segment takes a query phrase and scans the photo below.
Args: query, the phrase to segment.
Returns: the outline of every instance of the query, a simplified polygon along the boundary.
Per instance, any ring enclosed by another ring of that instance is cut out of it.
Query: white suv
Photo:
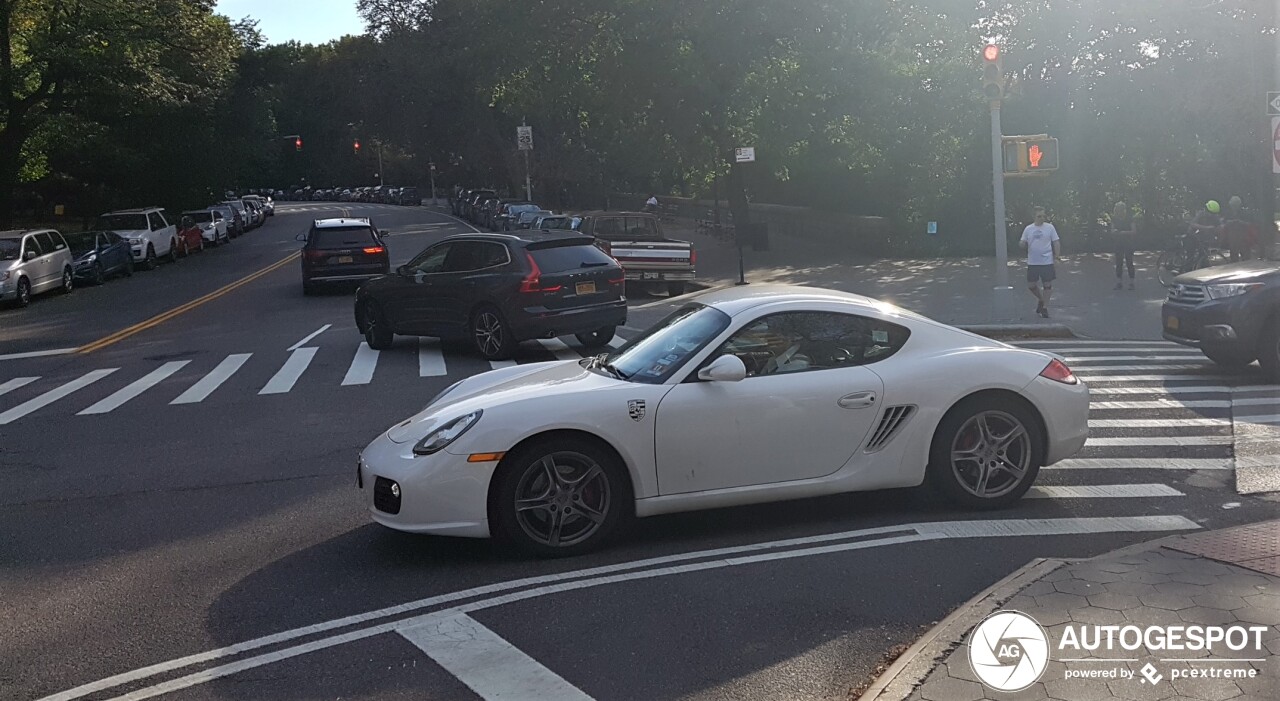
[[[159,257],[165,257],[171,262],[176,262],[178,249],[177,244],[177,230],[174,224],[167,221],[161,209],[156,207],[115,211],[99,216],[93,228],[100,231],[112,231],[129,241],[135,263],[139,263],[146,269],[151,270],[156,268]]]

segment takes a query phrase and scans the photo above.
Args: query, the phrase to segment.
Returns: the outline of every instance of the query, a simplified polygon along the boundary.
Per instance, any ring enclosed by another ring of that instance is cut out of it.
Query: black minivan
[[[381,234],[368,218],[340,218],[336,219],[315,220],[309,232],[298,235],[297,240],[305,241],[301,259],[303,291],[306,295],[314,294],[322,283],[359,282],[390,272],[389,256]]]
[[[372,349],[389,349],[396,334],[466,340],[487,360],[509,359],[522,340],[572,335],[586,348],[602,348],[614,338],[616,327],[625,323],[627,314],[623,271],[616,261],[593,245],[592,239],[573,232],[528,231],[517,234],[467,234],[451,236],[431,246],[391,274],[371,279],[360,287],[355,300],[355,322]]]

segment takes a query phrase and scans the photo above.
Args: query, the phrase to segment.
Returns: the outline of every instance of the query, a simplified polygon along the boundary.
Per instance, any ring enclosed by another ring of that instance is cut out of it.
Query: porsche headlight
[[[1263,283],[1228,283],[1226,284],[1210,284],[1205,286],[1205,293],[1211,299],[1220,299],[1242,295],[1254,290],[1259,289],[1264,286]]]
[[[446,423],[429,434],[417,443],[413,449],[413,454],[422,456],[434,454],[448,446],[475,424],[482,415],[482,410],[477,410]]]

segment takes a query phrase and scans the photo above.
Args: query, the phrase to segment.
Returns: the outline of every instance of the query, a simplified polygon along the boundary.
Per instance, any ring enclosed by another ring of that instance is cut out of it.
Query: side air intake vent
[[[916,407],[908,405],[891,406],[885,410],[865,449],[867,453],[875,452],[881,449],[891,441],[899,432],[901,428],[914,413]]]

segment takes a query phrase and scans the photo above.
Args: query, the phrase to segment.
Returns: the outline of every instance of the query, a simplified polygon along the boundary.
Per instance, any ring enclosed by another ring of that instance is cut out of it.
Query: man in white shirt
[[[645,203],[645,211],[656,211],[659,204],[659,202],[655,195],[651,194],[648,198]]]
[[[1036,310],[1044,319],[1049,317],[1048,306],[1052,290],[1052,282],[1056,277],[1054,263],[1059,255],[1059,236],[1054,225],[1046,221],[1046,215],[1044,207],[1036,207],[1034,211],[1035,221],[1026,227],[1021,237],[1020,244],[1027,252],[1027,278],[1030,292],[1037,298],[1038,304]]]

